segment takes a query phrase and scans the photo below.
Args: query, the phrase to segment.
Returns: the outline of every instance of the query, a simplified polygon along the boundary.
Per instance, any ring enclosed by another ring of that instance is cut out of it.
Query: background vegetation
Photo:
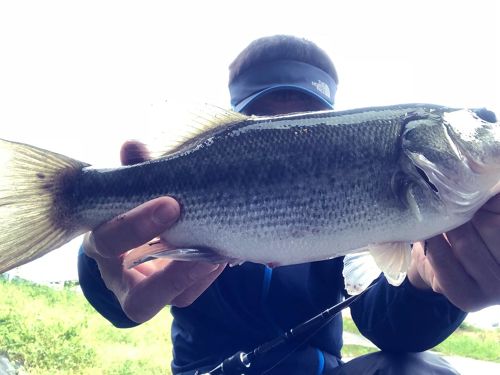
[[[133,329],[117,329],[96,313],[81,294],[69,283],[61,291],[20,280],[8,282],[0,277],[0,349],[10,360],[23,367],[30,374],[40,375],[73,374],[98,374],[114,375],[137,374],[164,374],[169,372],[171,357],[170,344],[170,315],[167,308],[149,322]]]
[[[481,360],[496,362],[500,363],[500,329],[495,329],[485,330],[474,327],[466,323],[462,323],[462,325],[449,337],[439,345],[432,349],[444,355],[466,357]],[[352,357],[375,351],[377,349],[359,345],[344,345],[343,352],[343,356]],[[352,320],[344,318],[344,330],[356,334],[360,334]]]
[[[133,329],[116,329],[91,308],[73,283],[68,283],[60,290],[34,284],[18,279],[9,282],[0,276],[0,354],[6,355],[10,360],[30,374],[38,375],[77,374],[99,374],[114,375],[139,374],[170,374],[171,349],[170,334],[171,317],[167,308],[149,322]],[[457,355],[486,360],[500,362],[500,330],[482,330],[463,324],[453,335],[440,345],[434,349],[448,355]],[[375,350],[357,345],[345,345],[343,352],[344,356],[351,357]],[[351,319],[345,319],[345,330],[354,333],[358,332]]]

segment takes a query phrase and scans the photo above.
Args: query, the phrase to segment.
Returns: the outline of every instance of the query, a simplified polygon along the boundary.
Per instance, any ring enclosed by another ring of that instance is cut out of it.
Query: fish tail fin
[[[62,245],[83,232],[82,228],[78,228],[71,220],[71,208],[67,199],[68,193],[85,164],[65,156],[28,145],[0,139],[0,274],[21,265],[31,261]]]

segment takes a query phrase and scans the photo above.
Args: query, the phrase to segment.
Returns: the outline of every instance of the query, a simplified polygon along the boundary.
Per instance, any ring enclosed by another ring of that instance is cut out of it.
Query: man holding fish
[[[105,317],[118,327],[132,327],[150,319],[166,306],[171,304],[173,313],[172,339],[174,355],[172,370],[174,374],[192,374],[199,369],[207,371],[238,350],[250,350],[345,298],[342,257],[316,262],[303,263],[275,268],[250,262],[230,268],[225,262],[185,261],[158,258],[129,269],[123,266],[124,254],[167,231],[179,218],[182,208],[173,197],[163,196],[149,201],[101,225],[86,237],[79,258],[79,271],[82,288],[90,303]],[[384,374],[456,374],[445,361],[425,351],[440,343],[457,328],[469,312],[500,303],[500,197],[495,196],[482,206],[469,221],[447,232],[413,244],[406,277],[395,287],[382,276],[377,279],[374,286],[351,307],[352,316],[360,331],[380,348],[382,352],[358,358],[345,364],[341,361],[342,323],[339,316],[298,349],[291,346],[269,358],[267,362],[251,369],[251,373],[285,374],[373,374],[377,371]],[[338,79],[334,66],[326,54],[313,43],[296,37],[277,36],[255,40],[231,63],[229,85],[234,110],[245,115],[270,116],[299,112],[328,110],[333,108]],[[148,151],[138,142],[128,142],[122,148],[121,159],[124,166],[148,159]]]

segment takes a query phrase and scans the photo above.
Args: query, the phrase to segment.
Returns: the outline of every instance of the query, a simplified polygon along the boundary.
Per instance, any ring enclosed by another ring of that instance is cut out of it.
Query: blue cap
[[[239,112],[255,100],[265,94],[271,91],[282,90],[295,90],[303,92],[318,99],[330,108],[333,108],[335,95],[337,87],[336,81],[329,74],[313,65],[307,63],[294,60],[277,60],[267,63],[261,64],[246,70],[229,84],[229,88],[231,99],[231,104],[234,110]]]

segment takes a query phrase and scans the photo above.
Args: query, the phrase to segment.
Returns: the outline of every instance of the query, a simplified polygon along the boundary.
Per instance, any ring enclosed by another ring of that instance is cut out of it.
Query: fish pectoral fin
[[[418,221],[418,222],[422,222],[423,220],[422,214],[418,203],[416,198],[415,191],[415,186],[411,183],[406,191],[406,195],[405,199],[410,211],[413,215]]]
[[[411,261],[411,244],[408,242],[400,242],[392,242],[376,244],[372,244],[368,246],[370,253],[379,269],[384,273],[384,275],[390,284],[398,287],[404,280]]]
[[[359,294],[369,286],[381,273],[381,272],[367,248],[359,250],[357,253],[346,255],[344,258],[343,276],[344,278],[345,288],[349,295],[355,295]]]
[[[389,243],[371,244],[355,253],[344,256],[344,266],[343,273],[346,291],[351,295],[357,295],[367,288],[382,272],[391,285],[398,286],[403,282],[406,276],[406,272],[411,262],[411,245],[407,242],[387,242]]]
[[[146,244],[132,250],[125,255],[123,260],[123,264],[126,269],[129,269],[151,260],[164,258],[173,260],[188,261],[203,261],[211,263],[216,263],[237,262],[234,260],[228,259],[207,248],[179,248],[173,249],[164,242],[159,239],[155,239]]]

